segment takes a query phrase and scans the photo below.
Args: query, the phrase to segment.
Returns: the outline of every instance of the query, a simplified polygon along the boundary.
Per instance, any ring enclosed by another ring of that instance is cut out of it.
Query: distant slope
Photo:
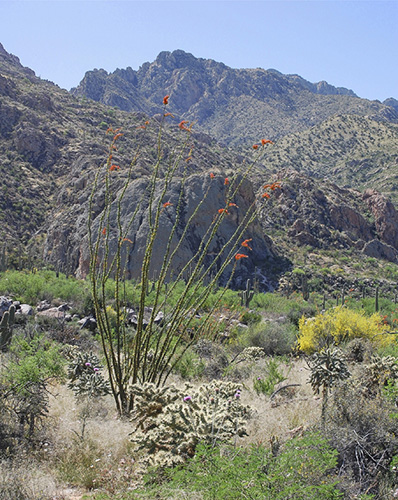
[[[264,165],[271,170],[276,171],[285,168],[293,169],[319,179],[324,178],[343,186],[356,188],[363,190],[367,188],[377,189],[398,203],[398,124],[377,121],[367,116],[343,115],[331,117],[320,124],[304,131],[286,136],[277,141],[273,148],[268,149]]]

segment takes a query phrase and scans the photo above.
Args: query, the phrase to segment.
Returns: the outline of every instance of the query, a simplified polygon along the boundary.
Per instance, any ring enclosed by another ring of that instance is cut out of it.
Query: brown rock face
[[[398,214],[393,204],[381,194],[374,190],[369,189],[364,192],[363,197],[364,200],[367,204],[375,219],[375,226],[378,235],[382,241],[398,250]]]
[[[370,225],[362,215],[356,210],[345,204],[340,205],[334,205],[330,206],[330,218],[333,225],[336,229],[346,232],[350,239],[354,241],[358,239],[362,239],[366,241],[370,240],[372,237],[372,233]]]

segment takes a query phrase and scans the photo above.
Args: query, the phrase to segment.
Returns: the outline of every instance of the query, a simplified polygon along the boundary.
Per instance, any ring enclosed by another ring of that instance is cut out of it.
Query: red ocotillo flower
[[[189,130],[189,128],[184,125],[189,122],[186,120],[184,120],[180,122],[179,125],[178,125],[181,130]]]
[[[110,166],[109,170],[112,171],[119,170],[120,168],[120,166],[116,165],[114,165],[114,164]]]
[[[170,202],[167,202],[163,203],[163,205],[164,209],[165,208],[169,206],[170,206],[174,205]]]
[[[211,173],[209,174],[211,179],[214,179],[215,176],[214,173]]]
[[[230,208],[231,206],[234,207],[239,208],[238,205],[232,202],[231,201],[228,205]]]
[[[165,95],[167,96],[164,96],[163,100],[163,104],[166,105],[168,104],[168,100],[170,96],[169,95]]]
[[[263,139],[262,138],[261,143],[264,147],[265,144],[272,144],[274,143],[270,140]]]
[[[256,150],[257,150],[259,146],[257,145],[259,144],[255,144],[251,147]]]
[[[241,246],[248,248],[249,250],[253,250],[252,249],[249,245],[248,243],[253,240],[252,239],[251,237],[250,239],[248,239],[244,240],[241,244]]]
[[[227,214],[229,213],[227,209],[223,208],[222,208],[218,210],[218,213],[222,214],[223,213]]]
[[[243,258],[248,258],[248,255],[242,254],[241,253],[237,253],[235,256],[235,259],[238,260],[239,260]]]
[[[225,186],[229,185],[229,180],[227,176],[224,181],[224,185],[227,185]]]

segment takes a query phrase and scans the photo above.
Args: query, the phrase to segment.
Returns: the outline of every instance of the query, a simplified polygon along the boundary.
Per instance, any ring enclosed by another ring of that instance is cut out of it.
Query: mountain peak
[[[16,56],[12,54],[7,52],[2,44],[0,42],[0,62],[3,70],[7,70],[11,74],[15,74],[15,72],[23,72],[25,75],[33,77],[35,76],[35,72],[29,68],[25,67],[20,63],[20,59]]]

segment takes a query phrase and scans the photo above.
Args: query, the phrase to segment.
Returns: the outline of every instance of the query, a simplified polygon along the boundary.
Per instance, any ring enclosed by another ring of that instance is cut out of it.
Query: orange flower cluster
[[[272,144],[274,143],[270,140],[262,139],[261,141],[261,145],[264,146],[267,144]],[[255,144],[251,147],[255,150],[257,150],[259,148],[259,144]]]
[[[281,188],[280,182],[275,182],[271,184],[267,184],[263,186],[263,189],[267,189],[268,188],[272,190],[273,191],[278,188],[278,189],[282,189]]]
[[[120,166],[114,164],[109,167],[109,171],[111,171],[120,170]]]
[[[187,120],[184,120],[180,122],[178,126],[182,130],[190,131],[191,129],[191,127],[187,127],[185,124],[189,123],[188,122]]]
[[[271,184],[267,184],[263,186],[263,189],[270,189],[273,191],[276,189],[281,189],[281,186],[279,182],[275,182]],[[262,198],[270,198],[270,196],[268,193],[264,193],[262,196]]]
[[[168,104],[168,101],[170,96],[168,95],[166,95],[163,99],[163,104],[166,105]]]
[[[214,179],[215,177],[214,173],[211,173],[209,174],[211,179]]]
[[[170,202],[167,202],[163,203],[163,205],[164,209],[165,208],[169,206],[170,206],[174,205]]]
[[[221,213],[229,214],[228,210],[226,209],[221,208],[221,209],[218,210],[218,213],[223,214]]]
[[[253,240],[252,239],[251,237],[250,239],[248,239],[244,240],[241,244],[241,246],[248,248],[249,250],[253,250],[252,249],[249,245],[248,243]]]
[[[238,260],[239,260],[243,258],[248,258],[248,255],[242,254],[241,253],[237,253],[235,256],[235,259]]]

